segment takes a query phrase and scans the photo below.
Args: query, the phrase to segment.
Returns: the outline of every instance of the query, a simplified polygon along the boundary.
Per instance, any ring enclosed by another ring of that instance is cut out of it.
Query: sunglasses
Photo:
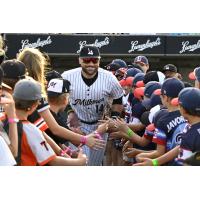
[[[99,62],[99,58],[82,58],[83,62],[87,64],[91,62],[95,64]]]

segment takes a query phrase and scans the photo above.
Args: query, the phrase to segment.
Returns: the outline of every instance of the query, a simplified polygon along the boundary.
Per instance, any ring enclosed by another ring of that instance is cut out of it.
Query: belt
[[[80,120],[81,122],[87,124],[92,125],[98,123],[97,119],[96,121],[89,122],[82,120]]]

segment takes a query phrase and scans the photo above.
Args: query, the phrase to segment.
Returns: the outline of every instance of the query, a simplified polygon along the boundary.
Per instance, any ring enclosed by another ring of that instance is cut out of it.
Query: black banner
[[[82,35],[76,34],[72,35],[72,34],[68,35],[60,34],[5,34],[8,48],[7,55],[8,58],[14,58],[18,52],[22,51],[24,48],[29,47],[38,48],[42,51],[47,53],[51,55],[73,55],[77,55],[82,47],[87,44],[92,44],[99,47],[102,56],[107,55],[137,55],[141,54],[146,55],[163,55],[165,50],[164,48],[165,38],[164,36],[151,35],[149,36],[142,36],[120,35]]]
[[[78,34],[16,34],[5,34],[6,39],[8,48],[7,55],[8,58],[14,58],[18,52],[22,51],[24,48],[29,47],[38,48],[42,51],[48,53],[49,55],[66,56],[74,56],[78,55],[81,48],[87,44],[91,44],[97,46],[100,50],[102,56],[111,55],[127,55],[125,56],[134,55],[156,55],[160,56],[175,55],[196,55],[200,54],[200,37],[194,36],[171,36],[149,35],[145,35],[141,36],[124,34],[120,35],[111,34],[109,35],[104,34],[100,35],[84,34],[86,35]]]
[[[174,55],[178,54],[179,55],[191,55],[200,54],[200,37],[194,36],[187,36],[183,37],[179,36],[175,36],[171,37],[166,37],[166,54],[170,54]]]

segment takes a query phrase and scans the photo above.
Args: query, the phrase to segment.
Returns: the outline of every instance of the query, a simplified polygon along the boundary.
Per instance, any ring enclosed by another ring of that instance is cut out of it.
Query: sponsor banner
[[[165,37],[163,36],[152,35],[148,36],[143,36],[121,35],[93,35],[89,34],[84,35],[78,34],[73,35],[55,34],[5,34],[6,39],[8,48],[7,53],[7,57],[11,58],[15,57],[17,53],[28,47],[31,48],[38,48],[42,51],[52,55],[78,55],[82,47],[88,44],[97,46],[100,49],[101,55],[136,55],[140,54],[159,55],[164,55],[165,48]]]
[[[187,36],[183,37],[179,36],[178,37],[174,36],[170,37],[167,37],[166,40],[166,54],[172,54],[187,55],[200,54],[200,37],[194,36]]]

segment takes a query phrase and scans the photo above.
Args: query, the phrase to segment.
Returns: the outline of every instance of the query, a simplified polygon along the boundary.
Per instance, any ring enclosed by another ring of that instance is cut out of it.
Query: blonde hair
[[[3,49],[4,43],[2,35],[0,35],[0,49]]]
[[[28,75],[37,81],[41,83],[42,88],[42,92],[46,97],[45,83],[46,85],[45,74],[47,69],[47,65],[48,63],[44,55],[38,49],[30,48],[25,48],[18,54],[17,59],[25,64],[26,68],[28,72]]]
[[[3,48],[4,48],[4,41],[2,35],[0,35],[0,56],[6,55],[5,54],[5,52]],[[2,61],[3,61],[3,60],[2,59]],[[0,64],[1,64],[1,63],[0,62]]]

